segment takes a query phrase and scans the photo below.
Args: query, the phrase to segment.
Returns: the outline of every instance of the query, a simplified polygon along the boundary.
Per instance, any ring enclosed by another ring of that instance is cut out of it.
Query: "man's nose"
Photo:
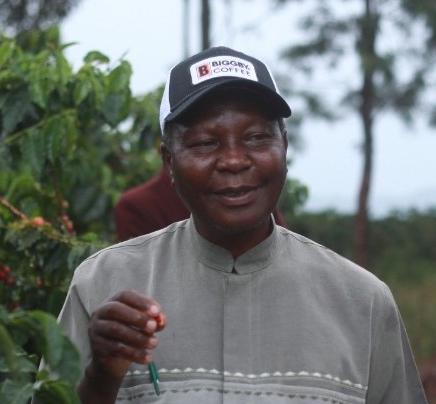
[[[216,166],[218,170],[222,171],[226,171],[236,173],[247,169],[251,167],[252,162],[246,150],[242,147],[235,145],[231,146],[225,147],[221,150]]]

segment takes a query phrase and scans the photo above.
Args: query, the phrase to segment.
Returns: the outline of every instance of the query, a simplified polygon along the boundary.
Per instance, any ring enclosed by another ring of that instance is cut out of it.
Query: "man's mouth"
[[[231,187],[223,188],[219,190],[214,192],[215,194],[232,197],[236,197],[241,196],[256,189],[258,187],[250,186],[242,186],[238,187]]]
[[[237,187],[230,187],[222,188],[214,192],[214,195],[220,199],[224,204],[228,204],[233,206],[244,205],[251,202],[255,196],[255,192],[258,187],[254,186],[239,186]]]

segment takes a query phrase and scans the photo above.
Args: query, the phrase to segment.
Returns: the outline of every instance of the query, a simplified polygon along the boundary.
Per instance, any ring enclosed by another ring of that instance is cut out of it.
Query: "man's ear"
[[[160,149],[163,166],[167,174],[171,180],[172,183],[173,181],[173,168],[172,170],[173,159],[171,151],[166,144],[162,142],[160,146]]]
[[[283,142],[284,146],[285,154],[287,154],[288,144],[288,134],[286,130],[285,129],[282,133]]]
[[[284,145],[286,152],[288,148],[288,134],[286,130],[285,130],[283,134]]]

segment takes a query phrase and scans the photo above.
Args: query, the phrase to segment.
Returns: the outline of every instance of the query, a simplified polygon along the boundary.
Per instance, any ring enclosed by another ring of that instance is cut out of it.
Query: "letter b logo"
[[[209,64],[205,64],[197,67],[197,73],[199,78],[209,75],[210,75],[211,69],[210,71],[210,66]]]

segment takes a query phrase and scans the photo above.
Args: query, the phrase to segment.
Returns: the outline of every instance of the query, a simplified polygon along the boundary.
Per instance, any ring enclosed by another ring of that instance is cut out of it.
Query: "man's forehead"
[[[206,116],[219,115],[226,113],[245,111],[250,113],[250,115],[255,115],[267,120],[274,120],[278,118],[265,100],[261,98],[256,94],[249,90],[245,91],[238,88],[220,88],[212,92],[195,103],[174,121],[185,125],[190,124]]]
[[[183,119],[179,119],[168,124],[172,136],[177,135],[179,138],[185,134],[193,134],[199,132],[210,131],[212,132],[235,125],[246,130],[250,129],[261,130],[268,128],[272,131],[276,129],[280,131],[280,126],[278,123],[279,118],[271,118],[259,108],[252,108],[246,105],[235,102],[228,102],[227,104],[221,103],[215,104],[209,108],[205,108],[194,110],[189,114],[184,115]]]

